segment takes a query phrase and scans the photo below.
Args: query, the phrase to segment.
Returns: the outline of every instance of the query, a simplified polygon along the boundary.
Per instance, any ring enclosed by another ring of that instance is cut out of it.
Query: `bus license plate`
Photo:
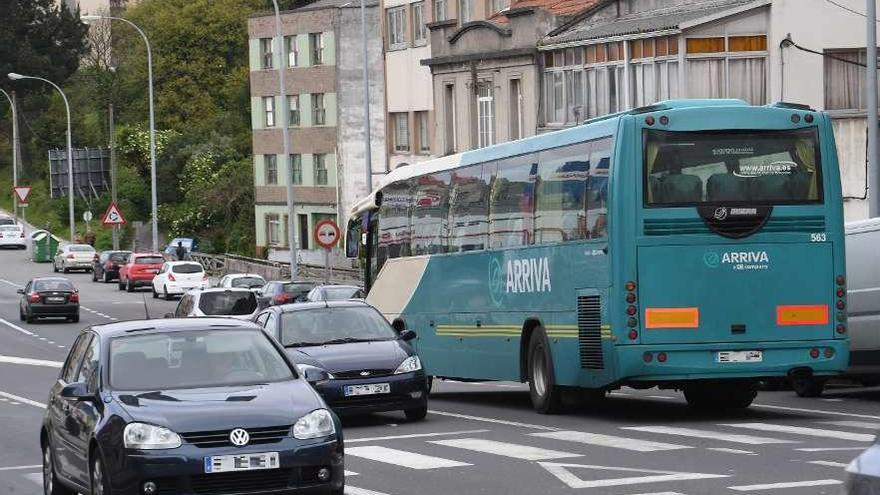
[[[350,385],[344,387],[344,395],[347,396],[375,395],[376,394],[390,394],[390,383],[377,383],[375,384]]]
[[[763,351],[719,351],[716,356],[716,362],[721,363],[736,363],[763,362]]]
[[[213,473],[276,469],[280,467],[278,452],[269,452],[267,453],[257,453],[234,455],[208,456],[204,457],[204,463],[205,473]]]

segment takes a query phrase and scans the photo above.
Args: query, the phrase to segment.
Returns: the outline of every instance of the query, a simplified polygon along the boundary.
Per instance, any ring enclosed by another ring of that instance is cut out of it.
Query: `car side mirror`
[[[312,367],[305,370],[304,377],[306,381],[312,384],[319,382],[325,381],[329,380],[329,373],[324,370]]]
[[[175,316],[175,314],[170,312],[164,314],[164,318],[174,318]]]
[[[22,288],[18,288],[17,290],[17,294],[23,295],[25,294],[25,290]]]
[[[401,340],[406,341],[410,341],[414,340],[417,336],[417,335],[414,331],[410,330],[405,330],[401,332],[400,331],[399,337]]]
[[[258,309],[261,310],[268,308],[270,304],[268,303],[270,302],[268,298],[260,296],[259,298],[258,296]]]
[[[65,386],[60,392],[60,396],[64,399],[80,401],[87,401],[93,399],[93,395],[89,394],[87,385],[82,382],[75,382]]]

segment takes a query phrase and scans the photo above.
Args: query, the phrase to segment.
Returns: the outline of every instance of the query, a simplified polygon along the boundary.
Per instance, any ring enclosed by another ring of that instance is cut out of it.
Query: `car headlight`
[[[336,379],[332,374],[321,368],[315,366],[304,364],[296,364],[296,368],[302,377],[306,378],[307,371],[311,370],[318,373],[323,372],[328,376],[328,379]]]
[[[296,422],[292,429],[293,436],[298,439],[309,439],[325,437],[335,433],[335,425],[332,416],[328,410],[324,409],[317,409],[302,417]]]
[[[126,448],[133,449],[147,450],[152,449],[171,449],[181,447],[181,439],[178,434],[166,428],[143,423],[129,423],[124,430],[124,444]]]
[[[419,358],[416,354],[405,359],[398,367],[393,374],[399,374],[412,372],[417,371],[423,369]]]

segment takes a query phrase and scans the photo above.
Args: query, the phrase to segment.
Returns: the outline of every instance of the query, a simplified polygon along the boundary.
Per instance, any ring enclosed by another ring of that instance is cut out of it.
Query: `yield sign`
[[[538,462],[538,464],[573,489],[607,487],[651,483],[721,478],[730,477],[726,475],[665,471],[620,467],[547,462]],[[640,476],[592,480],[585,480],[572,473],[572,469],[612,471],[650,474],[647,476]]]
[[[121,225],[127,223],[123,216],[118,206],[115,202],[112,202],[106,211],[102,218],[102,225]]]
[[[13,188],[16,196],[20,203],[27,203],[27,200],[31,192],[31,186],[17,186]]]

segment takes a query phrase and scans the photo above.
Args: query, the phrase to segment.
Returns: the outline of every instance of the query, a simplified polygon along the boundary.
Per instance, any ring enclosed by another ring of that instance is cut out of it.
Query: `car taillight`
[[[209,277],[207,273],[205,272],[203,275],[203,280],[206,281],[210,278]]]
[[[24,232],[22,231],[20,234],[20,238],[24,238],[25,236]]]
[[[79,301],[79,297],[78,293],[73,292],[69,297],[69,302],[78,303]]]
[[[274,302],[277,304],[283,304],[287,302],[289,297],[287,294],[279,294],[274,297]]]
[[[168,278],[169,281],[176,281],[176,280],[172,273],[169,273]]]
[[[29,297],[30,302],[35,303],[36,303],[40,302],[41,298],[41,297],[38,293],[34,292],[35,293],[31,293]]]
[[[99,257],[96,253],[93,257],[93,261],[95,262],[99,261]]]
[[[115,267],[113,263],[114,262],[108,261],[105,264],[105,269],[112,269]]]
[[[73,259],[76,257],[72,254],[68,254],[67,257],[67,259]]]

